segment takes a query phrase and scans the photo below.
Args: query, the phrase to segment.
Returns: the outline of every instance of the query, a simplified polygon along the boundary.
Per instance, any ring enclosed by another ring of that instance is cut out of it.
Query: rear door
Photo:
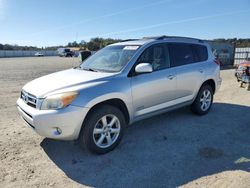
[[[200,54],[199,50],[204,50],[208,51],[204,45],[204,49],[201,45],[192,44],[188,43],[170,43],[169,45],[171,60],[171,67],[175,67],[176,69],[177,82],[176,95],[179,98],[183,98],[182,102],[193,99],[193,98],[201,84],[202,83],[205,76],[204,69],[205,61],[207,58],[207,52],[203,52],[204,57]]]

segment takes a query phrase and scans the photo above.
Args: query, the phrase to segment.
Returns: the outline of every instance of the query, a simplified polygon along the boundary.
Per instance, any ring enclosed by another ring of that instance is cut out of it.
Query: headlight
[[[41,106],[41,110],[47,110],[58,109],[63,108],[67,106],[77,97],[79,93],[77,92],[65,92],[67,93],[62,93],[49,96],[44,99]]]

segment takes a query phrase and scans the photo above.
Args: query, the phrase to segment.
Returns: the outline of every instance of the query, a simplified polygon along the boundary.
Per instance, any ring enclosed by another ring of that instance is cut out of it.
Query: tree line
[[[75,41],[71,43],[70,41],[67,46],[70,47],[79,47],[83,49],[86,49],[92,51],[96,51],[108,45],[122,41],[121,39],[117,39],[107,38],[107,39],[96,37],[97,38],[93,38],[88,42],[87,42],[83,40],[79,43],[78,43]]]
[[[63,46],[64,45],[58,46],[44,47],[40,48],[33,46],[24,46],[5,44],[1,44],[0,42],[0,50],[38,50],[57,50],[58,48],[75,47],[82,49],[80,50],[85,50],[96,51],[110,44],[111,44],[122,41],[121,39],[103,38],[97,37],[91,39],[87,42],[83,40],[80,42],[79,43],[75,41],[73,42],[69,42],[67,45]],[[218,42],[229,43],[235,46],[236,47],[250,47],[250,38],[248,39],[240,39],[234,38],[230,39],[226,39],[220,38],[222,39],[215,39],[211,41]]]
[[[250,38],[244,39],[238,38],[240,39],[234,38],[230,39],[226,39],[220,38],[222,39],[215,39],[211,41],[218,42],[229,43],[235,46],[236,47],[250,47]]]

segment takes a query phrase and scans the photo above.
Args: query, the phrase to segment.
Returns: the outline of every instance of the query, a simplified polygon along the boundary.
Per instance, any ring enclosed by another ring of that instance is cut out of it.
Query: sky
[[[203,39],[226,38],[250,38],[250,0],[152,0],[93,0],[89,1],[77,0],[0,0],[0,43],[5,44],[29,45],[41,47],[60,45],[65,45],[69,42],[85,40],[88,41],[92,38],[97,37],[122,39],[135,38],[141,38],[145,36],[157,36],[164,35],[193,37]]]

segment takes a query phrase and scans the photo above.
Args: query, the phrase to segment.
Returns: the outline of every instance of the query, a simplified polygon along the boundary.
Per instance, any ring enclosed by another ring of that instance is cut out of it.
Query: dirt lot
[[[178,186],[189,187],[250,187],[250,91],[240,88],[233,75],[233,70],[221,70],[223,81],[220,91],[215,96],[215,102],[209,114],[202,117],[195,116],[186,108],[164,114],[136,123],[127,129],[121,144],[113,152],[100,156],[93,155],[83,151],[73,142],[56,141],[40,137],[27,127],[18,115],[15,104],[23,84],[37,77],[74,66],[78,64],[78,59],[74,58],[42,57],[40,58],[18,58],[0,59],[0,161],[0,187],[78,187],[82,186],[101,187],[174,187]]]

